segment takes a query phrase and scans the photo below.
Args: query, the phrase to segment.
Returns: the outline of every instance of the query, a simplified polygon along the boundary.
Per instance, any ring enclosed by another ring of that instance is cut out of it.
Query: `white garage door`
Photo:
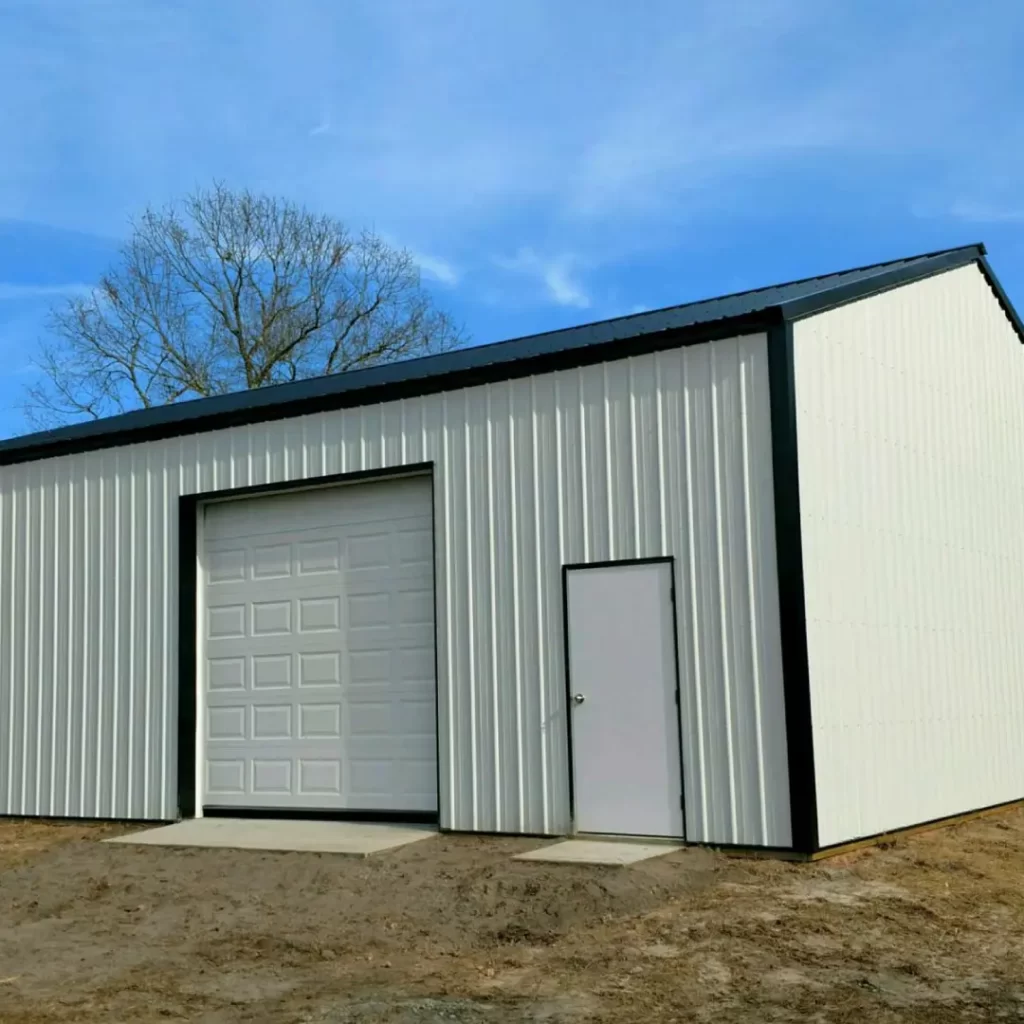
[[[210,504],[204,510],[202,557],[204,592],[203,680],[204,804],[209,807],[398,811],[437,810],[431,485],[425,476]]]

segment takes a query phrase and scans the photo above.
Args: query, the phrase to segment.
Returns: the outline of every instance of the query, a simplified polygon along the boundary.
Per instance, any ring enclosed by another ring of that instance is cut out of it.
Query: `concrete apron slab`
[[[514,859],[559,863],[622,866],[667,854],[684,848],[677,844],[656,842],[648,843],[625,841],[612,841],[573,839],[555,843],[526,853],[516,855]]]
[[[105,842],[165,846],[242,849],[269,851],[330,853],[364,857],[426,839],[437,834],[436,828],[429,826],[327,821],[225,818],[212,817],[193,819],[109,839]]]

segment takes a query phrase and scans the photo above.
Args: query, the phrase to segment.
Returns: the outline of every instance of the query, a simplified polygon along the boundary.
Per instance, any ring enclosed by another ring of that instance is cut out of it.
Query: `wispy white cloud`
[[[955,219],[966,222],[982,224],[987,223],[1006,223],[1011,224],[1024,223],[1024,205],[1004,205],[988,202],[972,200],[957,200],[949,208],[949,215]]]
[[[542,271],[543,280],[552,299],[559,305],[580,308],[588,308],[591,304],[591,299],[579,281],[573,275],[567,262],[556,262],[543,266]]]
[[[325,112],[319,121],[308,133],[310,137],[334,134],[334,130],[332,120],[330,113]]]
[[[408,250],[413,259],[423,274],[445,285],[453,286],[459,283],[461,275],[457,268],[451,263],[441,258],[412,250]]]
[[[914,0],[893,0],[879,25],[873,12],[795,0],[650,1],[642,18],[614,0],[552,4],[536,0],[474,5],[432,0],[429,17],[411,19],[402,0],[297,0],[297,9],[268,2],[183,0],[175,5],[141,5],[125,0],[85,6],[40,0],[0,15],[0,85],[29,100],[0,107],[0,136],[8,142],[0,172],[0,214],[110,231],[147,201],[167,199],[213,176],[286,193],[316,207],[442,247],[455,235],[502,229],[517,214],[557,234],[552,247],[642,244],[665,219],[735,204],[775,170],[832,155],[890,157],[927,152],[936,168],[1022,154],[1024,138],[992,130],[1000,115],[989,99],[1009,86],[991,73],[1022,19],[1014,0],[998,0],[973,11],[969,26],[956,12]],[[310,95],[322,114],[311,128]]]
[[[5,301],[40,299],[54,299],[64,296],[87,295],[93,292],[93,286],[79,283],[53,284],[29,284],[5,282],[0,281],[0,302]]]
[[[553,258],[542,258],[531,247],[521,247],[513,257],[499,257],[493,262],[502,269],[531,278],[540,284],[547,299],[561,306],[585,309],[591,307],[591,299],[578,275],[578,259],[570,254],[563,254]]]
[[[976,5],[968,24],[954,6],[911,0],[845,5],[817,4],[811,0],[649,1],[642,17],[616,0],[499,0],[486,4],[423,0],[429,17],[409,18],[406,0],[297,0],[290,6],[266,0],[182,0],[172,5],[113,0],[87,5],[37,0],[0,11],[0,87],[27,100],[0,105],[0,215],[113,235],[146,202],[164,202],[213,177],[288,196],[350,222],[414,240],[423,253],[454,253],[472,266],[476,292],[501,283],[477,280],[488,253],[524,247],[547,255],[519,272],[532,276],[550,302],[580,310],[594,304],[583,271],[625,264],[637,250],[678,248],[694,237],[694,221],[714,215],[763,217],[782,196],[811,210],[816,198],[806,179],[839,179],[855,165],[862,182],[909,208],[925,172],[945,216],[968,221],[955,201],[984,170],[1024,165],[1024,132],[1007,113],[1005,99],[1021,91],[1014,41],[1024,26],[1019,0]],[[424,275],[448,286],[464,285],[468,276],[442,257],[418,257]]]

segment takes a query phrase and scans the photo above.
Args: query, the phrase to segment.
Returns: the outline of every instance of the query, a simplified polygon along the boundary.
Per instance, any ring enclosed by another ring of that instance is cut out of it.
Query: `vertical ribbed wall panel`
[[[765,337],[758,335],[464,390],[0,468],[0,716],[0,813],[169,819],[176,813],[177,547],[178,495],[424,462],[434,463],[442,823],[456,829],[557,834],[570,828],[560,566],[569,562],[675,555],[688,837],[693,840],[786,846],[790,839],[784,715],[780,668]]]
[[[804,568],[820,842],[826,845],[1024,797],[1024,639],[1019,610],[1024,602],[1024,350],[980,271],[971,265],[806,320],[795,327],[795,364]]]

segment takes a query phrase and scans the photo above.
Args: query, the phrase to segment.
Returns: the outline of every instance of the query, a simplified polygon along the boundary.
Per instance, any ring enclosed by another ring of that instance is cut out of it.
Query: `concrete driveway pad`
[[[274,851],[331,853],[364,857],[425,839],[438,833],[435,827],[404,824],[208,817],[188,820],[105,840],[106,842],[163,846],[210,847]]]
[[[574,839],[556,843],[517,856],[513,859],[564,863],[621,866],[664,855],[683,848],[677,845],[668,843],[646,843],[627,841],[609,841]]]

